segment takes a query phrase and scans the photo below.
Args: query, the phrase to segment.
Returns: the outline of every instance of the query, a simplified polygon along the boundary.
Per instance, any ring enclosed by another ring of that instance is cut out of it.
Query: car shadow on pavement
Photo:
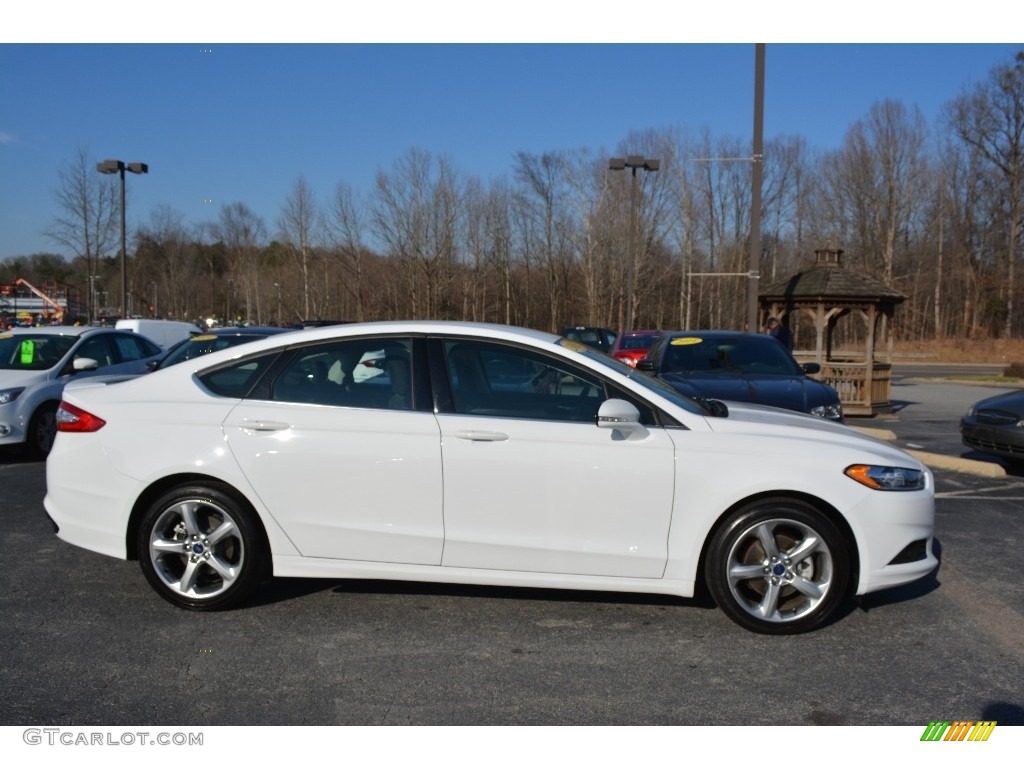
[[[268,581],[246,604],[250,607],[284,602],[320,592],[330,591],[336,594],[349,594],[488,598],[494,599],[543,601],[547,602],[701,607],[713,609],[717,606],[709,599],[700,597],[684,598],[667,595],[539,588],[450,584],[392,580],[364,579],[347,580],[300,578],[276,578]]]

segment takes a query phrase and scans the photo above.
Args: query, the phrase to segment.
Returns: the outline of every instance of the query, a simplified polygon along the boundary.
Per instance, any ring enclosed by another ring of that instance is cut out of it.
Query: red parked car
[[[632,331],[625,331],[619,335],[612,346],[610,353],[613,357],[635,368],[638,361],[646,357],[648,351],[656,339],[662,335],[662,331],[654,330],[634,330]]]

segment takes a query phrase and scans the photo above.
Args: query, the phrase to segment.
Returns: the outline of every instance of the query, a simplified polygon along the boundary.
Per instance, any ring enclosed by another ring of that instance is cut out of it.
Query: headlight
[[[852,479],[872,489],[887,491],[913,491],[925,489],[925,475],[923,471],[899,467],[893,467],[869,465],[852,465],[843,472]]]
[[[842,410],[842,406],[839,402],[834,404],[824,405],[814,407],[810,410],[810,414],[814,416],[831,420],[841,420],[843,415]]]
[[[25,390],[24,386],[19,388],[0,390],[0,405],[7,404],[16,400]]]

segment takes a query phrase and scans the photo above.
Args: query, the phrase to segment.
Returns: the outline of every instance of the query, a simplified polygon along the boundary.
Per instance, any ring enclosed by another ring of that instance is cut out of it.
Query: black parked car
[[[984,399],[974,404],[960,421],[960,430],[963,444],[979,452],[1001,457],[1016,463],[1024,463],[1024,390],[1015,390]]]
[[[617,334],[612,330],[606,328],[583,326],[563,328],[559,334],[570,340],[579,342],[605,353],[609,352],[616,339]]]
[[[651,373],[681,392],[700,400],[741,401],[797,411],[834,421],[841,421],[843,415],[839,395],[835,389],[808,376],[821,370],[817,363],[799,364],[774,337],[734,331],[700,330],[667,333],[655,341],[646,358],[637,363],[637,369]]]
[[[172,346],[164,357],[149,367],[153,370],[162,369],[222,349],[266,338],[269,336],[292,331],[292,329],[272,326],[246,326],[236,327],[230,326],[213,329],[203,334],[195,335]]]

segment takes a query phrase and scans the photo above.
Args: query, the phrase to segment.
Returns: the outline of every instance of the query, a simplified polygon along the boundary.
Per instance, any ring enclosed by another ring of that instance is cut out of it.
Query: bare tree
[[[303,302],[303,320],[312,317],[310,272],[311,264],[314,258],[314,247],[319,218],[316,202],[312,189],[303,175],[295,181],[291,192],[284,203],[278,223],[283,235],[284,240],[292,249],[300,270]]]
[[[116,216],[118,209],[117,187],[113,177],[98,174],[86,148],[79,146],[73,159],[63,163],[58,172],[58,185],[55,191],[58,213],[46,233],[48,237],[66,248],[76,257],[86,260],[87,300],[89,320],[95,315],[93,288],[100,257],[104,256],[117,241]]]
[[[334,248],[340,257],[342,267],[346,277],[344,281],[345,290],[355,303],[355,320],[365,320],[364,297],[364,255],[366,251],[363,232],[365,215],[351,187],[343,182],[338,182],[331,204],[328,226],[329,235]]]
[[[189,231],[180,212],[166,205],[160,205],[151,213],[149,224],[139,228],[137,239],[135,276],[143,283],[136,289],[148,297],[154,313],[168,318],[193,319],[201,312],[196,276],[203,269],[194,240]],[[210,285],[211,291],[213,284],[211,275]]]
[[[927,133],[921,113],[916,108],[909,112],[900,102],[884,101],[872,106],[867,117],[856,122],[847,133],[842,149],[827,156],[824,164],[825,194],[829,197],[836,219],[848,228],[844,242],[862,257],[865,272],[878,276],[889,286],[894,282],[897,244],[906,239],[926,200],[924,184],[927,165],[924,152]]]
[[[1024,221],[1024,50],[1016,54],[1013,64],[998,66],[991,71],[988,79],[956,99],[950,106],[949,118],[956,134],[964,143],[975,149],[998,173],[1002,181],[1002,212],[1005,219],[1005,256],[1006,268],[1004,337],[1012,337],[1016,286],[1016,265]]]
[[[519,184],[518,195],[524,216],[521,220],[526,227],[524,231],[524,242],[527,248],[539,255],[539,261],[544,265],[546,280],[548,330],[556,330],[561,320],[572,321],[566,315],[564,303],[567,287],[562,279],[566,259],[571,258],[566,236],[567,232],[565,214],[562,205],[565,194],[566,175],[565,165],[560,156],[553,153],[538,155],[518,152],[515,159],[515,178]]]
[[[243,203],[237,202],[221,207],[219,218],[213,229],[216,237],[223,243],[228,261],[228,283],[225,301],[226,314],[232,305],[235,286],[240,290],[245,311],[245,321],[250,322],[254,313],[258,322],[263,323],[260,286],[260,261],[261,249],[266,244],[267,231],[263,220]]]
[[[395,257],[404,274],[408,300],[408,312],[414,318],[441,318],[452,315],[453,305],[449,292],[454,276],[458,219],[460,212],[461,197],[455,171],[446,157],[436,161],[425,151],[413,149],[397,162],[391,175],[382,171],[377,175],[375,195],[371,203],[371,215],[375,233],[385,247],[388,255]]]

